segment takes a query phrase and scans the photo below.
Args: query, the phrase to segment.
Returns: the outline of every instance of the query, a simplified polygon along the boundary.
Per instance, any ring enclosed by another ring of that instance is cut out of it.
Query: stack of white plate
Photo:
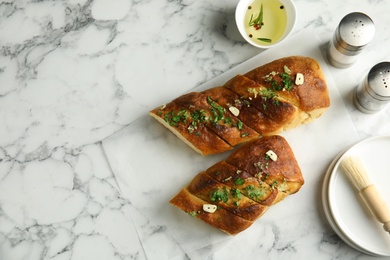
[[[390,136],[379,136],[366,139],[354,145],[336,157],[329,167],[324,178],[322,197],[325,214],[331,226],[339,237],[352,247],[366,254],[376,256],[390,256],[390,234],[383,230],[383,225],[376,221],[363,202],[355,188],[344,174],[340,168],[340,162],[345,156],[354,155],[358,156],[363,163],[369,176],[389,206],[390,208]]]

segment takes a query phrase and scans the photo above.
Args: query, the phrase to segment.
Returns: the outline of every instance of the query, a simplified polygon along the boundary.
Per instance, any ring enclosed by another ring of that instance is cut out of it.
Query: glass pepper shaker
[[[365,78],[363,82],[356,88],[354,96],[354,104],[360,111],[365,113],[370,114],[377,112],[386,106],[390,101],[390,62],[381,62],[372,67],[368,74]]]
[[[362,52],[363,48],[373,39],[375,32],[375,27],[374,23],[370,17],[363,13],[358,12],[354,12],[345,16],[340,22],[338,27],[329,43],[327,54],[328,60],[332,66],[339,68],[346,68],[352,65],[358,59],[358,54]]]

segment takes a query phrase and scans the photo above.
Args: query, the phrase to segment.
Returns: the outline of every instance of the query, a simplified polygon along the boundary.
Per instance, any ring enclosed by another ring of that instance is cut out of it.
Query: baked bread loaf
[[[231,150],[235,146],[262,136],[276,135],[283,131],[311,121],[320,116],[330,106],[330,102],[326,81],[319,64],[314,59],[300,56],[291,56],[274,61],[254,69],[243,75],[237,75],[222,86],[217,86],[202,92],[193,92],[180,96],[169,103],[152,110],[149,114],[170,130],[200,154],[205,155],[219,153]]]
[[[183,188],[178,194],[171,199],[170,203],[191,215],[231,235],[235,235],[246,229],[265,213],[270,206],[281,201],[290,194],[296,193],[304,183],[301,171],[290,147],[286,140],[278,135],[257,138],[243,145],[236,150],[225,160],[219,162],[195,176],[188,186]]]

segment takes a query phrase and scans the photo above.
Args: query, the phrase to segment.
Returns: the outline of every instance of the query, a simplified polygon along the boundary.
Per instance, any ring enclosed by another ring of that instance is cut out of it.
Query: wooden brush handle
[[[371,185],[361,190],[360,194],[364,201],[366,205],[367,205],[371,212],[376,218],[379,222],[384,224],[383,226],[385,231],[390,232],[390,211],[386,203],[381,196],[379,192],[374,185]]]

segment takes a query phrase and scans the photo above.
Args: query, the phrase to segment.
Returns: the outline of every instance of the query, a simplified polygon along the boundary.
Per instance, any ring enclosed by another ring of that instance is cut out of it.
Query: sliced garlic
[[[276,161],[278,157],[277,156],[277,155],[274,151],[270,150],[266,152],[266,154],[272,161]]]
[[[240,112],[239,109],[233,106],[231,106],[230,108],[229,106],[229,110],[234,116],[238,116]]]
[[[297,85],[302,85],[304,82],[304,75],[301,73],[297,73],[295,81],[296,86]]]
[[[210,213],[214,213],[217,209],[217,206],[212,204],[204,204],[203,206],[203,210],[206,212]]]

